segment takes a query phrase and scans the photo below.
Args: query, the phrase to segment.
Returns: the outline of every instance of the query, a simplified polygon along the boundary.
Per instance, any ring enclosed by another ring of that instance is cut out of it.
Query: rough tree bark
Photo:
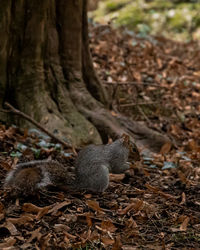
[[[158,150],[167,140],[166,137],[160,135],[144,127],[139,126],[134,122],[129,121],[123,117],[116,118],[111,115],[110,111],[106,109],[108,101],[108,96],[99,79],[94,69],[89,49],[87,14],[87,0],[45,0],[41,1],[37,0],[22,0],[18,1],[6,0],[1,0],[0,13],[0,96],[1,106],[3,106],[4,101],[8,101],[16,107],[29,115],[62,138],[67,138],[75,145],[79,145],[89,143],[100,143],[103,138],[104,143],[108,135],[114,137],[125,132],[129,134],[138,141],[148,144],[153,140],[152,146],[155,145],[155,137],[158,142],[156,146]],[[7,122],[13,122],[13,117],[7,114],[0,113],[0,120]],[[21,119],[14,122],[21,126],[31,126],[25,121]]]

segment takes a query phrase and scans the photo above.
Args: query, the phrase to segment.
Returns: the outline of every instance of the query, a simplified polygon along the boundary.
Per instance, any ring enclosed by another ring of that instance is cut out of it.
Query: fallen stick
[[[41,125],[29,116],[21,111],[15,108],[10,104],[7,102],[5,102],[5,105],[10,109],[10,113],[11,112],[22,117],[30,122],[40,129],[42,131],[61,144],[65,147],[70,148],[73,150],[73,154],[75,150],[73,146],[66,142],[61,139],[58,138],[53,134],[47,130]]]

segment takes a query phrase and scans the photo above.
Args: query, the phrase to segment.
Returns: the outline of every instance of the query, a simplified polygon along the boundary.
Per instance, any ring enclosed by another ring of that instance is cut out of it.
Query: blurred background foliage
[[[135,32],[140,34],[141,36],[145,36],[149,34],[154,35],[161,35],[171,39],[181,41],[200,40],[200,0],[187,0],[183,1],[179,0],[98,0],[91,0],[89,4],[89,16],[93,18],[95,21],[106,24],[106,23],[111,22],[117,27],[121,26],[126,27],[131,30]]]

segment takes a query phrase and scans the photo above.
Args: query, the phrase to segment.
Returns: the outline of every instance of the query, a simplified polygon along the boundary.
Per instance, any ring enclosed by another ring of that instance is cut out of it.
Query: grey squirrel
[[[130,159],[139,160],[139,153],[135,144],[130,141],[128,135],[124,135],[119,139],[110,144],[104,145],[91,145],[87,146],[79,152],[75,164],[75,173],[70,172],[68,168],[64,167],[62,164],[52,160],[33,161],[19,164],[12,170],[8,173],[5,179],[4,186],[5,189],[9,189],[13,195],[29,195],[40,189],[45,188],[50,185],[59,186],[65,186],[75,190],[80,190],[84,189],[88,191],[99,192],[105,191],[109,184],[109,173],[121,173],[130,168],[129,163],[127,163],[128,158]]]

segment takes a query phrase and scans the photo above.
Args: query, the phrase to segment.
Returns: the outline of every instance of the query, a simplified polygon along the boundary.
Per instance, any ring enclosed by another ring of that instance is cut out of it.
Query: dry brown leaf
[[[126,224],[128,228],[133,228],[131,229],[136,228],[138,227],[138,226],[135,220],[131,217],[130,217],[127,222]]]
[[[31,203],[24,203],[22,207],[22,210],[26,212],[30,212],[37,213],[43,209],[42,207],[39,207]]]
[[[7,221],[0,227],[2,228],[3,227],[7,228],[10,233],[12,236],[19,235],[20,234],[16,227],[15,228],[14,224],[9,221]]]
[[[123,215],[127,214],[127,213],[133,209],[135,205],[135,203],[132,203],[128,205],[123,209],[119,209],[118,212],[118,214]]]
[[[40,240],[42,236],[41,232],[40,234],[41,227],[38,228],[29,234],[31,234],[31,236],[27,241],[27,243],[31,243],[34,239],[37,239],[37,241],[41,241]]]
[[[172,143],[170,142],[166,142],[162,147],[160,151],[160,154],[166,154],[170,152],[172,145]]]
[[[107,231],[111,232],[112,233],[116,231],[117,229],[111,221],[102,221],[101,224],[101,228],[106,230]]]
[[[180,226],[180,231],[186,231],[187,229],[188,224],[190,220],[190,219],[187,215],[186,217]]]
[[[193,75],[200,77],[200,71],[195,71],[197,72],[193,72]]]
[[[112,250],[121,250],[122,246],[120,235],[117,235],[117,236],[114,243],[112,247]]]
[[[16,239],[13,237],[8,237],[10,238],[6,238],[4,241],[4,243],[0,243],[0,249],[2,249],[2,250],[6,248],[8,248],[14,246],[15,242],[16,244]]]
[[[93,226],[92,225],[92,220],[91,215],[92,214],[88,213],[86,215],[86,221],[89,227]]]
[[[186,203],[186,196],[184,192],[183,192],[181,196],[182,196],[182,201],[181,199],[180,205],[182,205]]]
[[[133,71],[133,77],[139,82],[141,82],[142,78],[140,73],[135,71],[134,73]]]
[[[176,200],[176,198],[175,197],[160,190],[156,187],[152,186],[148,184],[145,184],[146,187],[151,191],[162,196],[163,197],[167,199],[171,199]]]
[[[163,66],[162,60],[159,58],[156,59],[158,66],[158,67],[160,70]]]
[[[109,177],[110,181],[119,182],[125,178],[125,174],[109,174]]]
[[[103,236],[101,239],[102,243],[106,246],[114,244],[115,241],[113,239]]]
[[[135,212],[136,212],[140,211],[143,207],[143,205],[144,201],[142,200],[137,200],[134,207]]]
[[[182,172],[179,170],[177,171],[179,178],[183,184],[187,184],[188,182],[187,178],[186,177],[183,172]]]
[[[59,203],[53,206],[53,207],[47,212],[53,215],[56,215],[59,209],[63,208],[64,207],[69,205],[70,203],[71,205],[71,201],[70,200],[66,200],[66,201]]]
[[[194,139],[190,139],[188,142],[187,147],[189,150],[194,151],[198,151],[198,144],[197,143]]]
[[[77,215],[75,214],[64,214],[63,217],[64,218],[66,223],[75,223],[77,220]]]
[[[159,191],[159,194],[163,197],[167,199],[170,199],[176,201],[176,197],[173,196],[162,191]]]
[[[4,161],[0,161],[0,165],[4,170],[9,171],[11,168],[11,166],[8,162]]]
[[[76,236],[75,236],[67,232],[64,232],[64,235],[68,238],[72,239],[76,239],[78,237]]]
[[[10,127],[5,131],[5,135],[9,138],[12,138],[13,136],[16,132],[16,128],[12,127]]]
[[[155,206],[151,205],[144,201],[136,198],[132,198],[131,201],[132,202],[123,209],[118,210],[118,214],[123,215],[127,213],[133,209],[136,214],[137,212],[142,210],[143,211],[149,216],[155,213],[156,209]]]
[[[0,202],[0,213],[4,213],[5,209],[5,208],[2,202]]]
[[[5,218],[5,214],[4,213],[0,213],[0,221],[4,219]]]
[[[70,231],[71,228],[68,226],[64,224],[55,224],[54,226],[55,232],[62,232],[67,231],[65,232]]]
[[[159,193],[159,189],[158,188],[148,184],[147,182],[145,185],[146,188],[155,193]]]
[[[39,207],[31,203],[24,203],[22,207],[22,210],[26,212],[38,213],[37,214],[35,218],[37,220],[41,219],[44,215],[48,213],[51,206],[41,207]]]
[[[89,207],[94,210],[99,212],[103,212],[101,208],[100,207],[98,202],[94,200],[88,200],[87,203],[88,207]]]
[[[111,115],[115,117],[119,116],[118,115],[116,112],[112,111],[111,110]]]
[[[29,215],[30,216],[26,215],[23,215],[19,218],[8,218],[7,221],[13,223],[15,226],[15,224],[20,225],[21,225],[34,221],[33,217]]]
[[[50,206],[47,206],[45,207],[41,210],[40,210],[36,216],[36,220],[40,220],[43,216],[49,212]]]

